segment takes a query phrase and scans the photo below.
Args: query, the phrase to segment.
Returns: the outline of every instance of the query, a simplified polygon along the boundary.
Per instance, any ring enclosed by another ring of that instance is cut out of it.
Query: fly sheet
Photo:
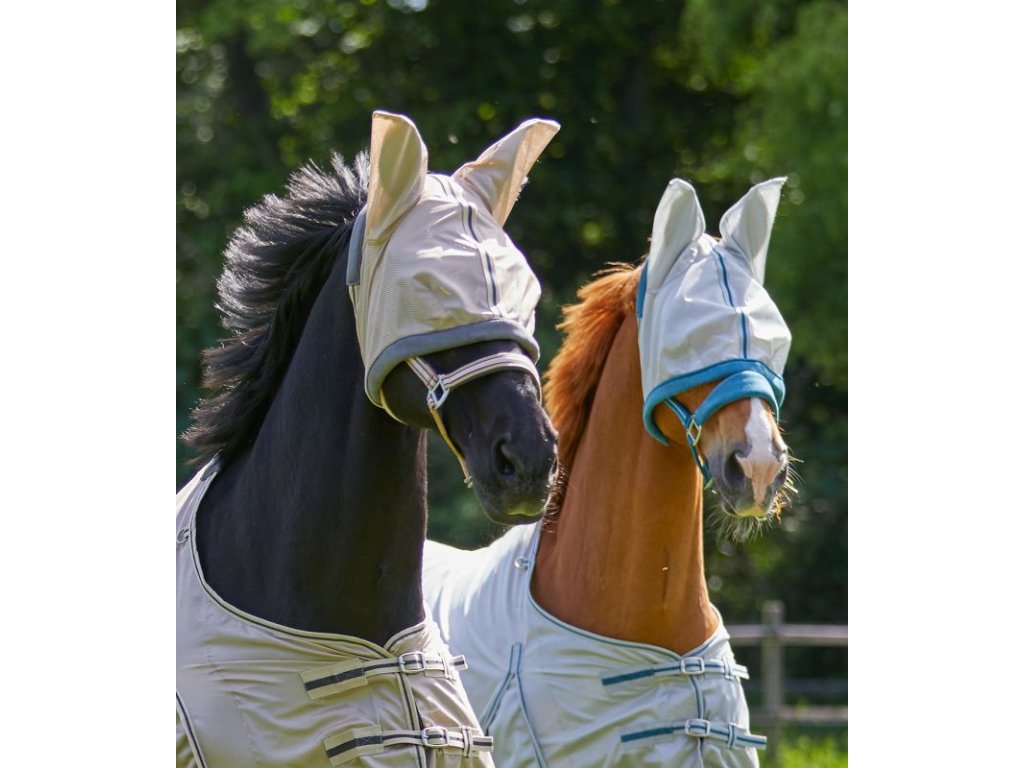
[[[374,113],[371,137],[371,176],[367,206],[357,219],[350,242],[347,280],[355,313],[357,334],[366,371],[365,390],[372,403],[384,407],[380,390],[389,371],[410,358],[481,341],[507,339],[517,342],[535,364],[540,352],[533,335],[535,311],[541,288],[527,261],[502,228],[534,163],[560,126],[551,120],[530,119],[449,176],[427,172],[427,149],[413,123],[403,116],[379,111]]]
[[[579,766],[720,766],[749,768],[758,764],[755,750],[765,745],[766,739],[749,732],[749,714],[740,681],[748,677],[746,668],[736,663],[722,624],[705,643],[682,656],[660,647],[608,638],[570,626],[547,613],[531,597],[529,586],[540,534],[540,524],[517,526],[486,548],[468,552],[427,540],[424,557],[424,594],[445,641],[455,653],[464,654],[472,667],[461,676],[464,687],[486,733],[495,739],[494,759],[503,768]]]
[[[643,268],[637,303],[645,424],[649,432],[662,442],[668,442],[654,422],[654,410],[659,404],[699,384],[723,380],[696,415],[699,424],[717,408],[744,397],[758,396],[769,402],[777,417],[784,395],[782,373],[792,338],[781,314],[763,286],[768,245],[784,178],[776,178],[756,185],[721,218],[721,241],[705,233],[705,220],[693,187],[681,179],[673,179],[666,188],[655,215],[649,256]]]
[[[255,766],[326,768],[349,765],[396,768],[438,766],[466,768],[493,768],[491,739],[482,733],[460,682],[459,671],[465,669],[465,659],[450,653],[432,618],[398,633],[382,646],[350,636],[296,630],[257,618],[223,601],[204,580],[195,540],[197,508],[217,469],[211,462],[177,496],[177,767],[248,768]]]

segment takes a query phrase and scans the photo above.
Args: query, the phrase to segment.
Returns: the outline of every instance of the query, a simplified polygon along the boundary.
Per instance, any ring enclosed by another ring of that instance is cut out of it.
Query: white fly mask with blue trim
[[[408,361],[429,389],[440,381],[444,391],[446,378],[420,366],[419,356],[477,342],[504,339],[516,341],[527,355],[504,353],[485,372],[503,367],[527,369],[537,379],[538,346],[533,336],[535,310],[541,287],[526,260],[502,228],[535,161],[559,128],[554,121],[530,119],[450,176],[427,172],[427,150],[414,124],[404,116],[378,111],[373,114],[370,155],[371,172],[367,205],[357,221],[349,251],[348,278],[362,357],[366,368],[365,392],[374,404],[388,409],[381,389],[388,374],[400,363]],[[479,365],[446,384],[451,387],[481,373]],[[444,394],[433,397],[437,407]]]
[[[681,418],[695,456],[699,430],[712,413],[730,402],[750,397],[763,398],[778,416],[784,393],[782,374],[792,337],[778,309],[763,287],[767,250],[784,178],[777,178],[757,184],[721,218],[720,241],[705,233],[705,220],[693,187],[680,179],[671,180],[655,213],[650,252],[640,283],[637,305],[645,426],[657,440],[668,442],[654,421],[654,409],[663,402]],[[722,381],[692,415],[673,398],[686,390],[715,380]]]

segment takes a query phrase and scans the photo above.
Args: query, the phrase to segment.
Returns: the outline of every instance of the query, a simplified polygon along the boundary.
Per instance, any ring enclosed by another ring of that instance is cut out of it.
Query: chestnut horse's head
[[[789,454],[776,423],[784,394],[782,371],[792,338],[780,313],[762,285],[769,239],[784,178],[756,184],[720,221],[721,240],[706,234],[704,218],[693,187],[678,178],[670,181],[655,215],[649,260],[644,265],[637,301],[645,425],[655,439],[689,445],[698,466],[721,501],[718,523],[728,535],[743,539],[765,521],[778,516],[789,477]]]

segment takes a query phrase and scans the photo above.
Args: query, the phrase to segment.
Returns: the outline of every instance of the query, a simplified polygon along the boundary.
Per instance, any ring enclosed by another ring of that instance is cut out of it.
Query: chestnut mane
[[[555,512],[560,506],[565,484],[586,425],[600,378],[613,341],[624,319],[635,310],[640,268],[625,264],[613,264],[598,274],[596,279],[584,286],[576,293],[581,302],[563,307],[563,319],[557,328],[565,333],[564,341],[545,374],[544,392],[546,409],[559,436],[558,449],[562,475],[549,511]]]

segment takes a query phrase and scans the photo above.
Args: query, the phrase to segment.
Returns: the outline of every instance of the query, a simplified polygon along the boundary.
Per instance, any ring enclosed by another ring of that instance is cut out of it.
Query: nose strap
[[[458,461],[463,471],[466,485],[472,487],[472,478],[464,457],[450,437],[440,414],[440,409],[453,389],[488,374],[503,370],[514,369],[526,371],[533,377],[539,388],[541,385],[538,371],[530,358],[518,352],[500,352],[474,360],[448,373],[437,373],[427,361],[420,357],[409,357],[406,362],[427,389],[426,403],[440,435]]]
[[[712,479],[709,469],[697,449],[703,426],[712,415],[727,404],[738,400],[756,397],[764,400],[769,403],[777,417],[779,409],[774,389],[763,375],[754,370],[745,370],[724,378],[705,399],[692,415],[685,407],[671,396],[663,401],[676,415],[684,427],[687,441],[694,459],[704,478],[706,489],[711,483]]]

